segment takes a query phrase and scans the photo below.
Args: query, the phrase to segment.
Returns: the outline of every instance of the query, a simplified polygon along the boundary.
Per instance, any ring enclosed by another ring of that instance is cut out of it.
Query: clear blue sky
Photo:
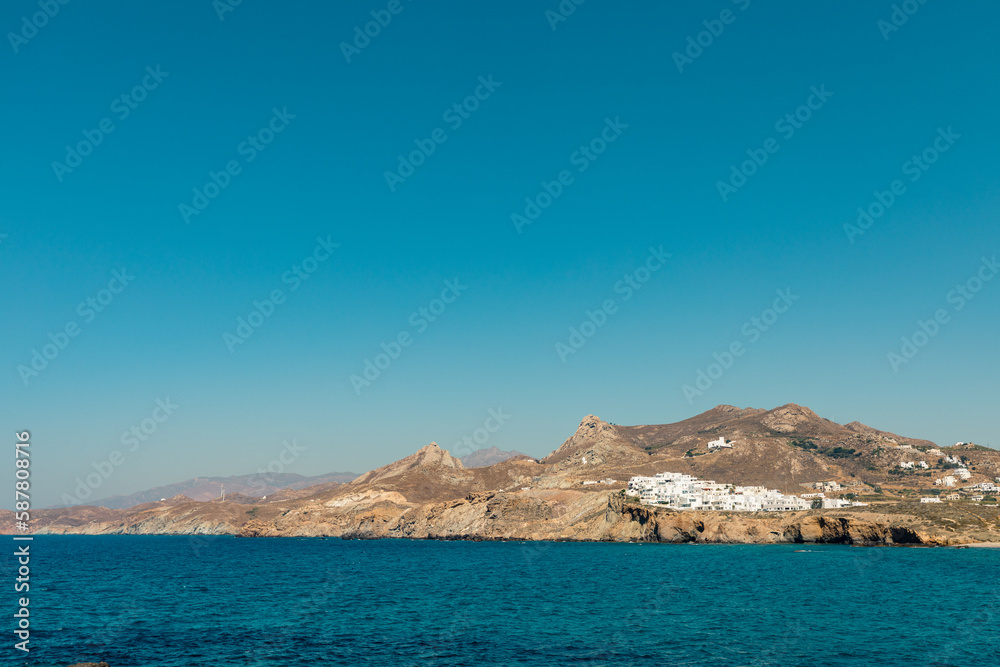
[[[891,32],[892,2],[846,2],[583,3],[563,22],[545,16],[558,2],[432,3],[355,2],[241,3],[221,18],[210,0],[162,5],[69,2],[35,31],[24,26],[39,5],[20,0],[3,5],[5,120],[0,252],[3,292],[1,423],[10,443],[15,430],[32,430],[34,505],[53,504],[117,449],[125,460],[92,496],[102,497],[196,476],[251,473],[278,457],[285,439],[307,448],[286,472],[363,471],[406,455],[432,440],[447,448],[475,433],[500,406],[509,419],[483,443],[544,456],[570,434],[587,412],[620,424],[672,422],[722,403],[768,408],[795,401],[839,422],[857,420],[915,437],[1000,445],[996,413],[1000,279],[985,282],[961,310],[954,291],[1000,251],[997,98],[999,7],[928,2]],[[369,387],[350,381],[402,331],[410,342]],[[283,300],[243,344],[223,338],[278,288]],[[900,195],[861,235],[844,228],[896,180]],[[177,406],[142,443],[131,452],[121,439],[168,398]],[[887,358],[940,309],[945,320],[904,365]],[[20,370],[71,322],[79,330],[37,376]],[[571,330],[611,299],[613,314],[571,354]],[[734,190],[719,187],[749,155],[768,160]],[[530,225],[515,222],[544,187],[559,193]],[[361,48],[345,49],[374,12],[388,23]],[[78,161],[66,149],[96,136],[103,121],[114,129]],[[396,157],[418,150],[415,141],[435,148],[411,173]],[[708,366],[736,342],[744,352],[722,374]],[[200,201],[211,171],[227,186]],[[792,292],[782,314],[765,313],[786,288]],[[287,273],[315,253],[326,261],[307,260],[308,280]],[[908,161],[927,150],[935,161],[924,170]],[[694,395],[699,369],[718,377]],[[112,298],[100,313],[85,301]],[[340,247],[316,251],[318,237]],[[649,280],[632,291],[624,277]],[[763,332],[750,318],[772,321]]]

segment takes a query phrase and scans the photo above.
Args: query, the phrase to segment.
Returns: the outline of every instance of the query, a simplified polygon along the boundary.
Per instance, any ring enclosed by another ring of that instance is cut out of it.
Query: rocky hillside
[[[240,493],[225,501],[197,502],[182,496],[122,510],[88,507],[34,511],[31,521],[37,532],[275,536],[401,537],[459,539],[716,541],[751,542],[803,541],[949,544],[1000,539],[1000,519],[996,507],[963,501],[930,505],[913,502],[915,495],[933,492],[933,479],[952,470],[943,457],[953,455],[967,464],[972,484],[1000,476],[1000,451],[972,446],[935,450],[933,442],[902,437],[855,423],[843,427],[795,404],[768,410],[719,406],[685,421],[666,425],[618,426],[588,414],[573,435],[542,461],[517,456],[486,467],[468,467],[433,442],[409,456],[344,483],[320,485],[297,491],[279,491],[265,501]],[[735,484],[758,484],[800,495],[812,482],[833,481],[872,505],[839,510],[757,514],[672,512],[631,503],[620,494],[629,476],[667,471],[687,472],[706,479]],[[706,443],[722,436],[733,447],[709,452]],[[900,463],[924,459],[929,469],[903,470]],[[0,530],[12,532],[12,514],[0,513]]]

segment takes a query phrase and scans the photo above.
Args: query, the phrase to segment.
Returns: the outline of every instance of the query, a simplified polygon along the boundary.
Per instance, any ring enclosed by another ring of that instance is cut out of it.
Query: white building
[[[968,480],[971,476],[971,472],[966,468],[959,468],[954,470],[953,475],[955,475],[963,480]]]
[[[724,437],[721,437],[716,440],[711,441],[707,444],[709,451],[724,448],[733,448],[733,443],[728,443]]]
[[[823,509],[839,508],[851,506],[851,502],[849,501],[837,498],[825,498],[821,500]]]
[[[912,445],[908,444],[903,444],[898,446],[899,449],[907,450],[911,450],[913,449]]]
[[[921,503],[940,503],[943,501],[939,497],[933,496],[935,497],[921,497],[920,500]]]
[[[684,510],[723,511],[782,511],[810,509],[811,503],[795,496],[787,496],[775,490],[770,490],[760,486],[739,486],[698,479],[688,474],[667,472],[650,477],[632,477],[626,494],[639,497],[643,503]]]
[[[912,462],[908,462],[904,461],[899,464],[900,469],[910,469],[914,468],[915,464]]]
[[[956,493],[952,493],[945,496],[945,500],[954,501],[955,501],[959,500],[961,496],[960,495]]]
[[[916,464],[921,468],[924,469],[928,469],[929,465],[923,459]]]
[[[942,450],[941,450],[937,448],[933,448],[928,450],[927,449],[927,453],[936,455],[940,455],[943,454]]]

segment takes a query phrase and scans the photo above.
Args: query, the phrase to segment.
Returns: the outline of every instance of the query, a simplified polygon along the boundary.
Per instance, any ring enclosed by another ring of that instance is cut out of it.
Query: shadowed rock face
[[[617,426],[589,414],[570,438],[542,461],[517,457],[484,467],[469,467],[433,443],[402,459],[362,475],[348,484],[322,485],[259,502],[238,496],[223,502],[197,502],[181,497],[122,510],[88,507],[37,511],[32,518],[38,532],[274,536],[400,537],[454,539],[703,541],[720,542],[830,542],[860,544],[952,544],[964,541],[1000,541],[1000,519],[995,508],[976,506],[975,517],[946,504],[762,514],[666,511],[628,503],[619,493],[631,475],[673,471],[733,484],[760,485],[800,495],[806,482],[836,480],[845,484],[892,483],[889,472],[903,457],[919,455],[894,446],[900,442],[921,443],[859,424],[843,427],[793,403],[770,410],[720,406],[679,423],[642,426]],[[1000,475],[1000,452],[973,447],[961,450],[974,474],[970,484]],[[707,442],[721,437],[734,441],[733,449],[708,452]],[[14,532],[13,513],[0,511],[0,531]],[[907,477],[908,486],[920,480],[931,486],[933,478]],[[792,446],[792,441],[813,443],[815,447]]]

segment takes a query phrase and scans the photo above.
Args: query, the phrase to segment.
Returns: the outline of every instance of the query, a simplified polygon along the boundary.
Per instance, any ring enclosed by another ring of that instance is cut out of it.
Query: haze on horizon
[[[304,3],[290,10],[244,2],[221,15],[203,0],[160,7],[66,5],[31,37],[7,42],[8,132],[0,245],[4,322],[0,420],[6,433],[31,430],[33,506],[52,505],[116,450],[124,459],[93,497],[124,494],[194,477],[250,474],[295,449],[283,471],[306,475],[374,469],[436,441],[446,450],[490,425],[483,445],[544,456],[572,434],[585,414],[628,425],[677,422],[721,404],[770,409],[793,401],[841,424],[856,421],[909,437],[1000,447],[996,408],[1000,319],[998,154],[996,6],[979,6],[976,21],[942,3],[925,3],[896,30],[884,28],[894,3],[770,4],[741,0],[694,6],[644,6],[629,12],[589,1],[561,20],[546,15],[558,2],[439,8],[401,0],[401,9],[365,43],[354,30],[383,15],[387,2]],[[17,35],[38,4],[20,1],[0,8],[0,26]]]

